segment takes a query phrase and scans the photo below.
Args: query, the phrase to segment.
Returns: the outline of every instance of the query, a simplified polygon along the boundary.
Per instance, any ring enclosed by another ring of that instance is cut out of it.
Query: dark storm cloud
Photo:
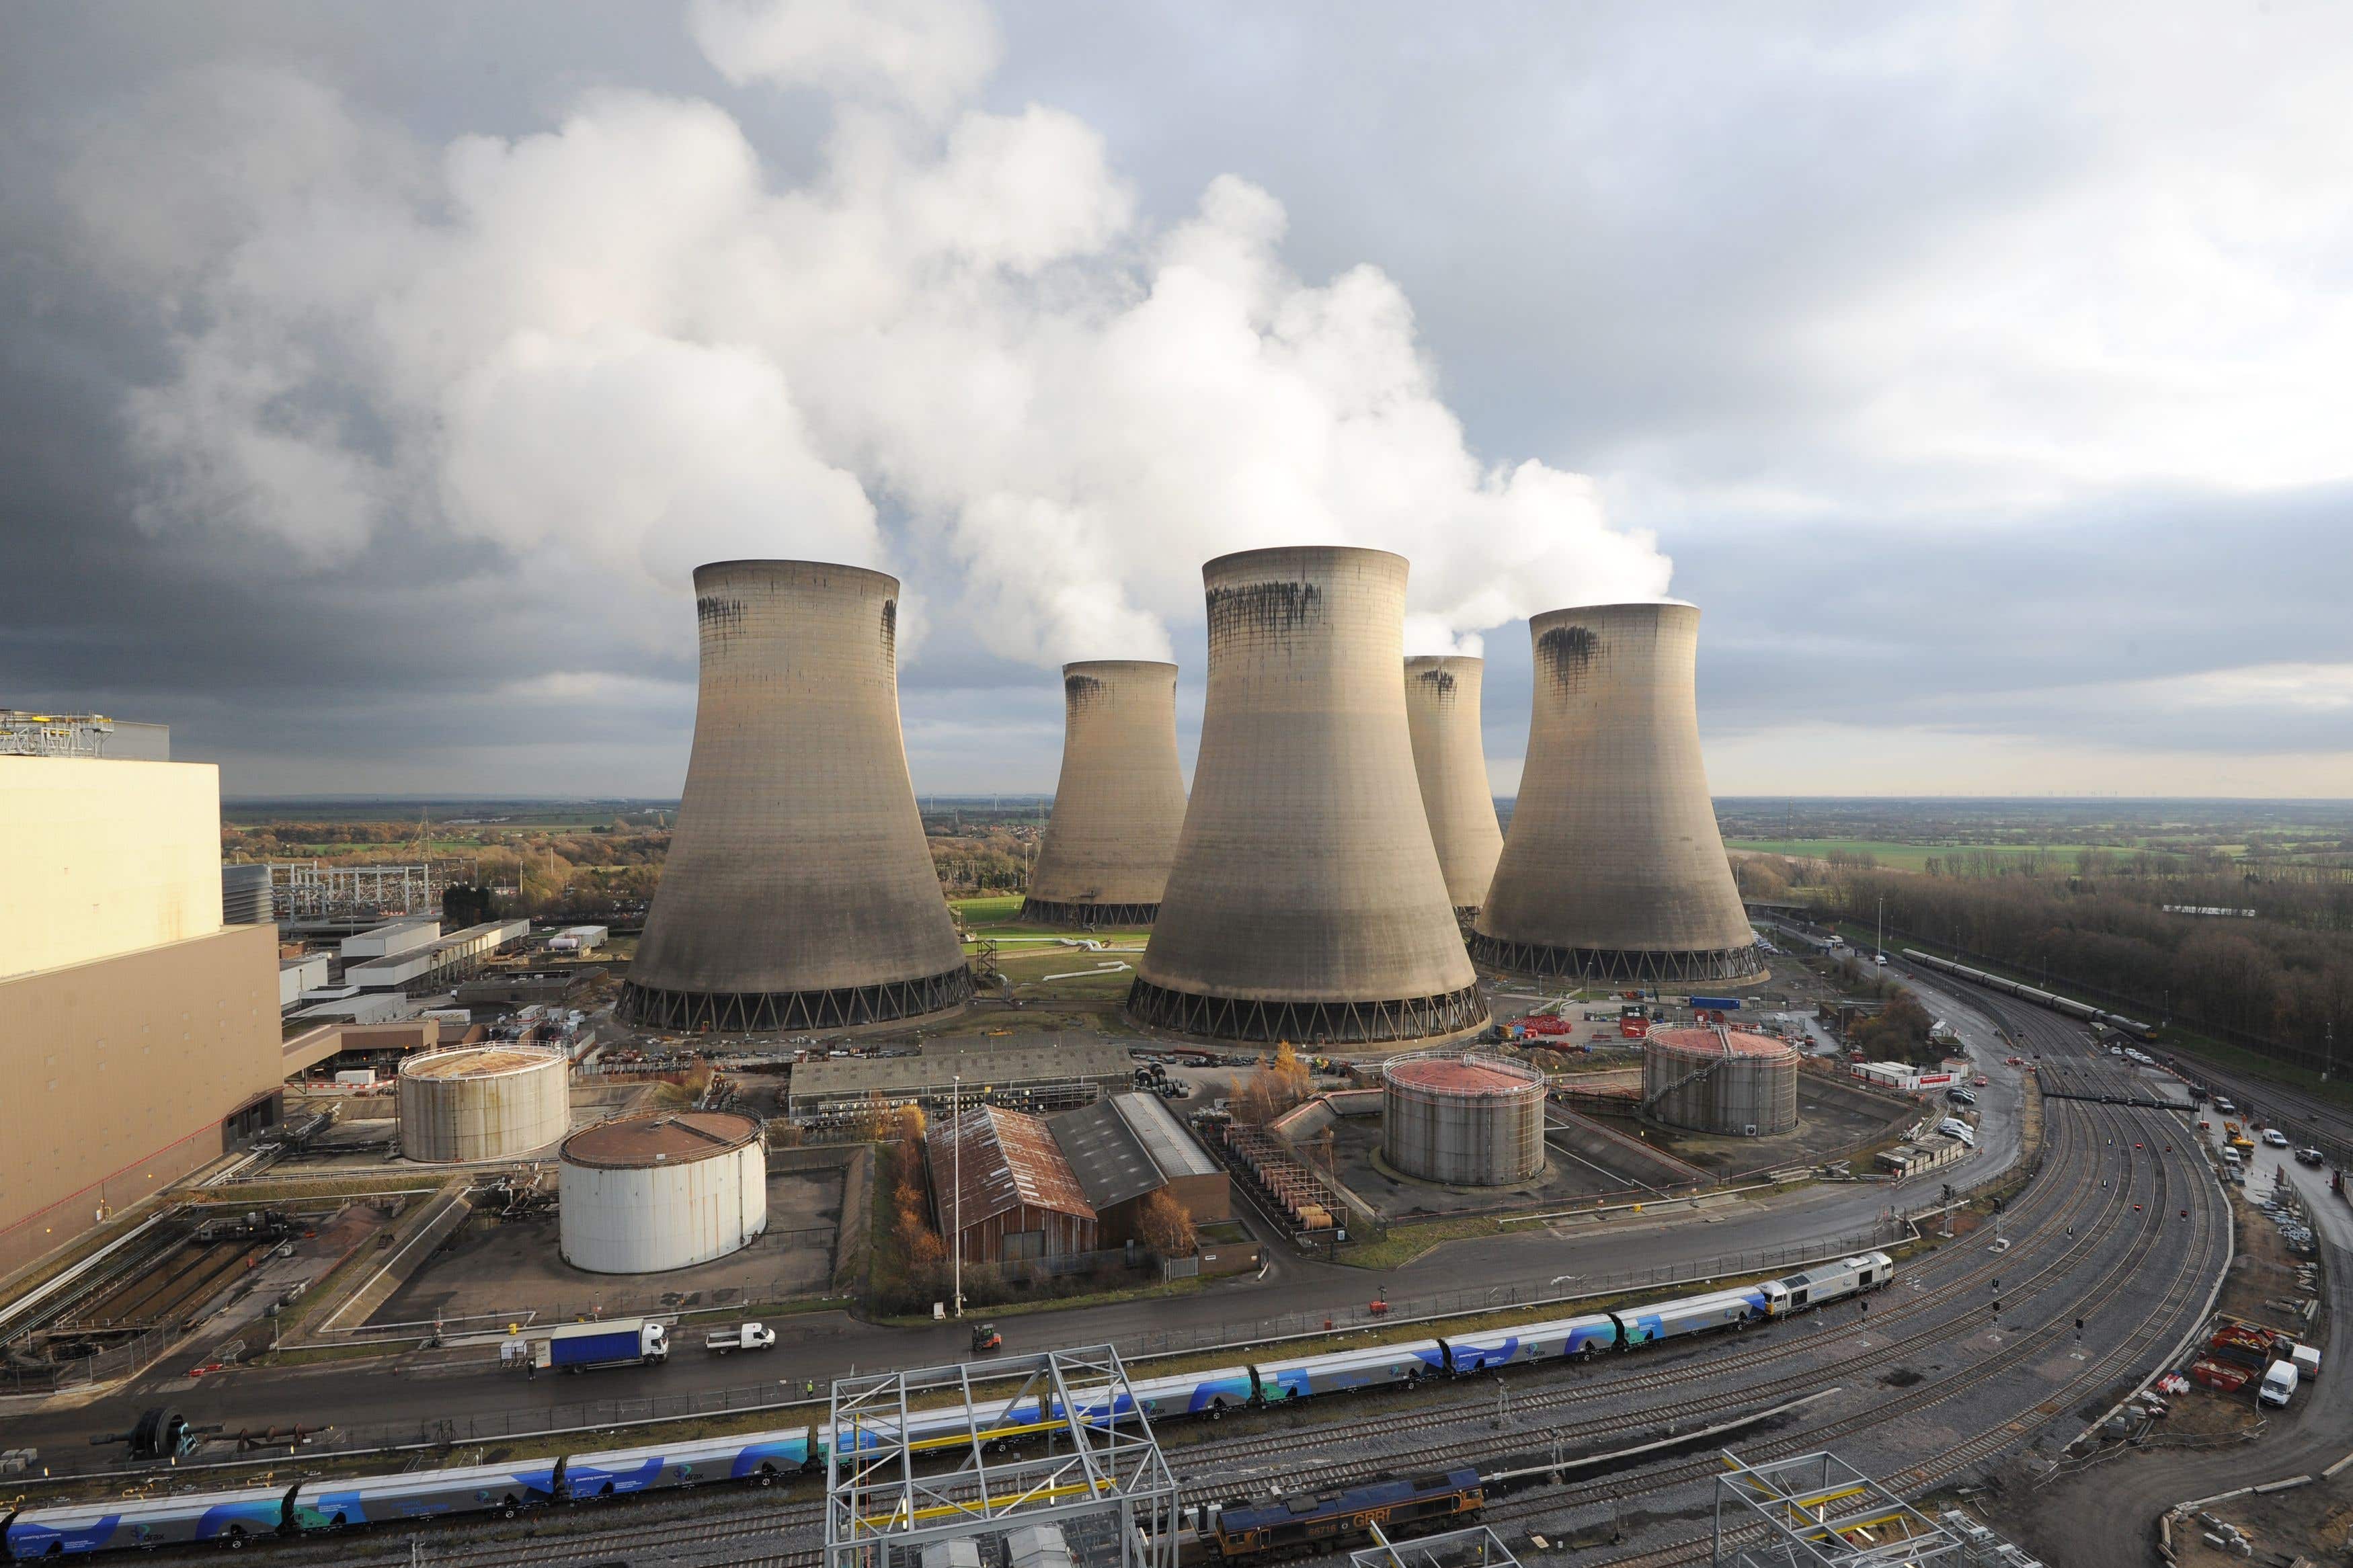
[[[1287,259],[1313,281],[1366,261],[1396,278],[1475,449],[1599,474],[1618,525],[1654,529],[1704,621],[1702,698],[1711,736],[1870,722],[2151,751],[2353,751],[2353,713],[2325,679],[2217,679],[2232,670],[2343,666],[2352,497],[2303,423],[2347,422],[2342,384],[2302,384],[2306,413],[2258,421],[2308,373],[2294,324],[2253,348],[2203,281],[2183,284],[2182,310],[2218,322],[2144,349],[2107,337],[2114,382],[2039,361],[2049,342],[2080,343],[2099,289],[2020,260],[2092,229],[2135,236],[2178,62],[2120,61],[2149,80],[2129,96],[2089,51],[1994,18],[1941,27],[1922,12],[1502,8],[1454,18],[1419,8],[1011,5],[989,106],[1058,105],[1093,126],[1157,225],[1177,222],[1219,174],[1255,180],[1288,206]],[[743,124],[776,185],[815,170],[828,120],[816,95],[728,87],[673,16],[633,5],[410,6],[400,23],[311,5],[32,7],[14,16],[0,73],[0,279],[21,305],[0,319],[0,703],[93,706],[174,723],[182,754],[224,759],[232,790],[488,788],[651,794],[676,788],[691,722],[691,649],[650,643],[568,582],[534,581],[487,540],[433,526],[380,532],[325,570],[249,530],[136,516],[156,491],[126,444],[125,395],[174,373],[164,303],[92,263],[61,182],[81,151],[194,67],[260,65],[317,80],[433,149],[461,134],[540,132],[590,88],[618,85],[714,100]],[[933,615],[903,683],[911,758],[924,790],[1050,785],[1060,718],[1051,674],[1000,655],[947,616],[959,563],[932,558],[915,585]],[[2284,102],[2346,80],[2343,55],[2298,32],[2264,55],[2267,21],[2211,65],[2219,91],[2277,72]],[[1527,698],[1525,622],[1487,633],[1490,752],[1516,756]],[[2341,225],[2297,242],[2311,353],[2345,340],[2328,279],[2350,262]],[[2160,391],[2211,361],[2248,367],[2249,436]],[[2113,275],[2123,305],[2168,303],[2165,267],[2208,280],[2211,258],[2139,240],[2154,276]],[[1201,670],[1198,620],[1171,613],[1190,748]],[[1978,263],[2017,279],[2005,322],[1955,283]],[[2210,135],[2214,159],[2286,167],[2272,146]],[[1978,375],[2000,407],[1972,429]],[[884,531],[920,550],[885,502]]]

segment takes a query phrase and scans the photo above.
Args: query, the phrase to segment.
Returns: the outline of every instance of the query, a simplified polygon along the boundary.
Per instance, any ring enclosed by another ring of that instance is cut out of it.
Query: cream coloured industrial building
[[[81,756],[0,755],[0,1085],[7,1104],[6,1135],[0,1138],[0,1276],[32,1262],[209,1161],[276,1119],[280,1078],[279,963],[274,926],[222,924],[218,771],[212,765]]]

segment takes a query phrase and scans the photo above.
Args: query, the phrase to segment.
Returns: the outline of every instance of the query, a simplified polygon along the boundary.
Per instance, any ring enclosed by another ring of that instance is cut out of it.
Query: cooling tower
[[[1405,686],[1413,757],[1424,808],[1451,901],[1460,918],[1473,915],[1482,903],[1504,843],[1484,762],[1481,714],[1483,659],[1472,657],[1424,657],[1405,660]]]
[[[1519,973],[1615,981],[1725,983],[1759,973],[1754,937],[1726,861],[1704,776],[1695,711],[1694,667],[1699,610],[1686,603],[1604,605],[1551,612],[1532,620],[1535,689],[1527,752],[1511,827],[1471,944],[1479,962]]]
[[[1161,662],[1108,660],[1071,663],[1062,668],[1067,712],[1065,747],[1052,813],[1019,919],[1025,921],[1080,927],[1148,924],[1155,919],[1183,825],[1187,802],[1177,754],[1175,722],[1176,666]]]
[[[1147,1026],[1232,1040],[1347,1043],[1431,1039],[1483,1026],[1487,1016],[1446,894],[1415,773],[1400,671],[1407,562],[1385,552],[1313,546],[1220,556],[1205,566],[1208,633],[1208,695],[1192,795],[1155,930],[1130,994],[1130,1015]]]
[[[972,984],[930,858],[904,758],[895,680],[896,580],[861,568],[804,562],[738,561],[703,566],[695,573],[702,677],[693,744],[676,831],[621,1002],[628,1021],[658,1028],[740,1030],[827,1028],[930,1014],[964,1003]]]

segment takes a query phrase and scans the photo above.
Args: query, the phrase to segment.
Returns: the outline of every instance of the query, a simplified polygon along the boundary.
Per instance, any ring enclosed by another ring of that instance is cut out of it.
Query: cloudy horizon
[[[1717,795],[2352,796],[2353,296],[2353,15],[2327,6],[1493,8],[1465,18],[1400,6],[1070,8],[974,0],[699,0],[676,7],[423,4],[387,16],[255,0],[195,8],[109,3],[26,11],[0,68],[5,271],[21,308],[1,330],[0,706],[89,709],[174,725],[175,756],[221,762],[228,795],[676,797],[693,721],[692,565],[733,555],[810,556],[882,567],[907,584],[902,705],[915,785],[924,795],[1050,792],[1060,759],[1061,659],[1174,657],[1188,759],[1203,678],[1198,563],[1231,549],[1318,541],[1396,549],[1414,563],[1408,651],[1484,650],[1487,747],[1499,795],[1514,794],[1530,689],[1526,617],[1562,604],[1672,595],[1701,605],[1700,716]]]

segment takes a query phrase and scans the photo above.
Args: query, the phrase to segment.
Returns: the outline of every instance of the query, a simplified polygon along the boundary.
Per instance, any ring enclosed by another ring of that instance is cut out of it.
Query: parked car
[[[2321,1151],[2316,1147],[2306,1147],[2295,1151],[2294,1158],[2299,1163],[2306,1165],[2316,1167],[2325,1163],[2325,1158]]]
[[[2290,1142],[2284,1132],[2275,1127],[2263,1130],[2262,1140],[2266,1145],[2278,1148],[2290,1148]]]

